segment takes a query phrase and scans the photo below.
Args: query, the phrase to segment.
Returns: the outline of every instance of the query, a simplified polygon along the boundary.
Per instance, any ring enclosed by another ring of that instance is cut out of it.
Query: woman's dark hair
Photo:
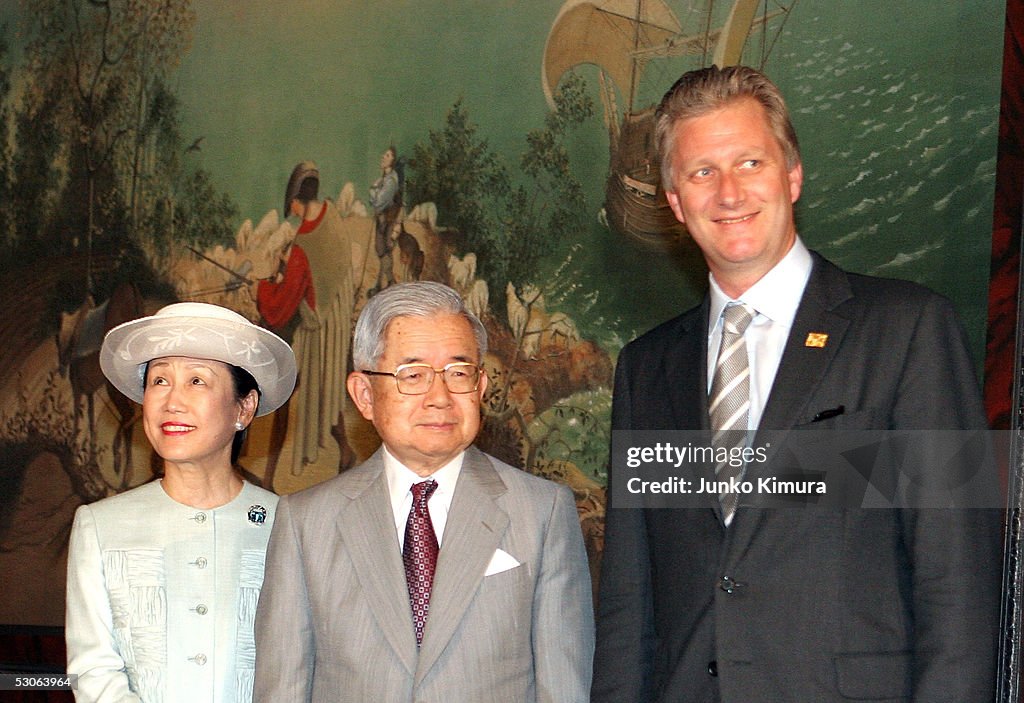
[[[246,370],[237,366],[229,365],[234,383],[236,399],[240,401],[253,390],[257,390],[257,411],[259,401],[260,391],[255,378]],[[231,457],[231,465],[235,465],[238,459],[247,434],[248,427],[242,430],[236,431],[232,442]]]

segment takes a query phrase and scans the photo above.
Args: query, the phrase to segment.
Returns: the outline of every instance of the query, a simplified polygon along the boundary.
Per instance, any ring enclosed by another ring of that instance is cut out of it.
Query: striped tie
[[[709,397],[709,411],[712,429],[714,433],[713,443],[718,453],[723,447],[728,451],[745,444],[750,402],[749,369],[746,344],[743,335],[756,312],[746,304],[730,303],[723,311],[722,338]],[[745,470],[745,463],[727,461],[716,464],[716,477],[718,481],[740,480]],[[719,496],[724,520],[728,524],[737,508],[738,494],[734,491],[722,491]]]

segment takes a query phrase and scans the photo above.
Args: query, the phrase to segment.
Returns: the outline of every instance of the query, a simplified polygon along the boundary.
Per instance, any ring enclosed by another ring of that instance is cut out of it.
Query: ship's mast
[[[634,48],[631,60],[631,73],[626,114],[632,114],[633,110],[637,79],[638,67],[638,62],[637,53],[640,46],[640,32],[642,16],[642,6],[643,0],[637,0],[634,27]]]
[[[714,13],[714,0],[710,0],[708,4],[706,16],[706,21],[703,34],[703,47],[701,63],[701,67],[706,67],[709,62],[710,39],[712,31],[712,20]]]

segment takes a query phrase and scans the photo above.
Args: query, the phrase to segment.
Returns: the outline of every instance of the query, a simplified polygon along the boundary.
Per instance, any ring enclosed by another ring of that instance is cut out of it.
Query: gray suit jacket
[[[676,703],[796,703],[856,700],[967,703],[993,700],[998,632],[1000,567],[999,510],[773,509],[741,506],[728,530],[723,526],[715,495],[701,508],[639,510],[609,507],[600,587],[593,701],[604,703],[662,701]],[[762,418],[760,430],[949,430],[985,428],[974,369],[950,304],[940,296],[912,283],[847,274],[817,255]],[[707,301],[624,348],[617,366],[612,428],[639,430],[707,429]],[[829,334],[824,347],[805,345],[809,333]],[[628,478],[616,466],[611,466],[611,483]]]
[[[593,643],[593,618],[586,557],[573,497],[567,488],[515,469],[471,447],[467,450],[445,527],[422,647],[417,651],[402,560],[380,450],[363,464],[335,478],[281,499],[268,551],[265,579],[256,616],[257,661],[254,701],[272,703],[312,701],[477,703],[550,702],[579,703],[588,699]],[[518,559],[521,565],[486,577],[485,570],[498,548]]]

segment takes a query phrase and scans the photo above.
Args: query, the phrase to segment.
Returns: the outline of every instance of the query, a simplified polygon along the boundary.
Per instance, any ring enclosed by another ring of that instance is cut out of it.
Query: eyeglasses
[[[446,365],[441,369],[435,369],[428,364],[412,363],[399,365],[394,372],[362,370],[361,373],[373,376],[393,376],[397,383],[398,392],[405,395],[419,395],[426,394],[432,386],[436,375],[440,373],[443,382],[448,391],[454,394],[463,394],[477,391],[482,368],[474,364],[466,362],[454,362]]]

